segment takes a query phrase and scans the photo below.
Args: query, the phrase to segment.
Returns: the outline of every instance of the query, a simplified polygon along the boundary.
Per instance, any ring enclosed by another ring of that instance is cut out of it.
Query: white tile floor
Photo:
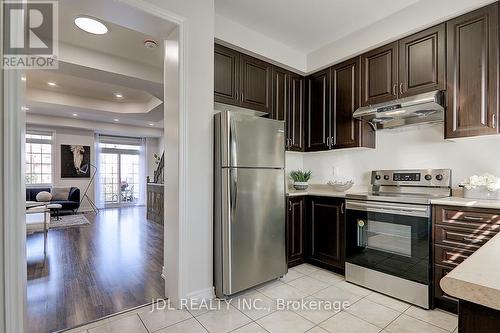
[[[308,264],[304,264],[291,269],[283,279],[266,284],[236,297],[231,301],[231,305],[224,306],[219,310],[198,310],[190,312],[186,310],[158,310],[151,312],[149,306],[67,332],[76,333],[195,333],[201,332],[220,333],[226,332],[245,333],[269,332],[274,333],[300,333],[304,332],[315,333],[369,333],[373,332],[398,333],[438,333],[455,332],[457,328],[457,316],[440,310],[427,311],[400,301],[345,282],[343,277]],[[314,300],[349,301],[349,306],[344,309],[332,309],[322,308],[315,311],[297,308],[283,310],[277,308],[276,299],[295,300],[303,298],[308,301]],[[248,309],[248,304],[258,305],[259,309]]]

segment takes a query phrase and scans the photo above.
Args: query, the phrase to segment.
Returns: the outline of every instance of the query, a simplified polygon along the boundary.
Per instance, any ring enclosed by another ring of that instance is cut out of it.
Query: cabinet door
[[[359,146],[360,142],[359,134],[360,128],[360,121],[354,119],[352,115],[359,105],[359,58],[355,58],[337,65],[332,68],[332,127],[334,130],[334,148],[343,148]]]
[[[446,70],[445,65],[446,61],[445,44],[445,24],[443,24],[433,27],[405,38],[399,41],[399,84],[398,89],[400,98],[431,91],[446,89],[445,84],[445,80]]]
[[[286,70],[278,67],[274,67],[273,72],[273,107],[272,118],[276,120],[280,120],[285,121],[289,108],[289,101],[290,77],[290,73]]]
[[[362,87],[361,92],[362,98],[361,102],[363,106],[371,105],[392,100],[398,98],[397,85],[397,73],[398,67],[397,65],[398,59],[397,55],[398,51],[398,43],[395,42],[361,55],[361,79]]]
[[[344,200],[324,197],[311,197],[310,202],[310,252],[310,259],[325,265],[341,269],[344,269]]]
[[[307,86],[308,92],[307,128],[306,149],[308,151],[316,151],[327,150],[331,147],[329,146],[330,134],[330,87],[330,69],[326,69],[314,74],[308,78],[308,82]]]
[[[217,44],[214,44],[214,100],[218,102],[236,105],[239,103],[238,87],[239,79],[239,52]]]
[[[291,267],[301,263],[304,261],[304,239],[305,231],[304,233],[305,213],[305,197],[290,197],[288,201],[287,224],[286,236],[287,242],[287,253],[288,267]]]
[[[445,118],[446,138],[452,138],[473,136],[489,134],[496,134],[498,130],[497,122],[498,108],[497,102],[498,74],[498,2],[491,5],[466,14],[447,22],[447,106]]]
[[[240,60],[240,106],[259,111],[266,112],[271,114],[272,110],[272,65],[258,59],[242,54],[241,53]]]
[[[305,78],[297,74],[291,73],[290,78],[290,96],[289,111],[286,118],[288,131],[288,138],[290,139],[290,143],[288,149],[292,151],[304,151],[304,116],[305,100],[304,102],[305,94]]]

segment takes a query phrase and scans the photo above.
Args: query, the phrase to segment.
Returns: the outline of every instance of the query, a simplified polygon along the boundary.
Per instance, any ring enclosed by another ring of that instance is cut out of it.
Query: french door
[[[115,151],[117,152],[102,152],[100,156],[101,183],[104,202],[107,206],[130,205],[134,205],[139,202],[140,188],[140,175],[139,171],[140,163],[140,155],[137,153],[123,152]]]

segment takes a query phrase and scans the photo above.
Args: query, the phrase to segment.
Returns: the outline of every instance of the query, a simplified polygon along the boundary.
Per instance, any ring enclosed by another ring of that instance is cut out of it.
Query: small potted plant
[[[294,182],[293,187],[297,190],[306,190],[308,187],[308,182],[311,177],[312,172],[309,170],[295,170],[290,173],[290,176]]]

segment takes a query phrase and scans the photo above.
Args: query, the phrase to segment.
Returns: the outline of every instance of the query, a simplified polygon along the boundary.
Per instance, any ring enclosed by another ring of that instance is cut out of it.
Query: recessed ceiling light
[[[118,122],[119,120],[120,119],[117,118],[113,119],[113,121]]]
[[[75,117],[77,117],[79,115],[76,113],[71,114]]]
[[[26,76],[22,76],[21,79],[22,81],[26,81]]]
[[[116,98],[123,98],[123,95],[120,93],[116,93],[114,94]]]
[[[46,83],[50,86],[55,86],[58,85],[54,82],[48,82]]]
[[[150,126],[154,126],[154,123],[149,123]]]
[[[28,111],[29,109],[29,107],[25,106],[23,106],[21,107],[22,111]]]
[[[105,34],[108,32],[108,28],[101,22],[96,19],[89,17],[83,16],[79,16],[74,19],[74,21],[75,25],[81,29],[89,33],[94,34],[100,35]]]

